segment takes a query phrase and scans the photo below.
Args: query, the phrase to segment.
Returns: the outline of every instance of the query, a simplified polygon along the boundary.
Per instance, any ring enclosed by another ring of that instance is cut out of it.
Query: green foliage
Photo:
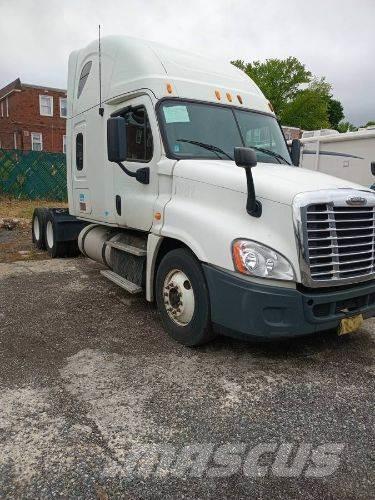
[[[328,128],[330,124],[328,120],[327,104],[326,100],[313,89],[308,88],[299,92],[293,100],[288,103],[281,116],[281,121],[286,124],[306,130],[315,130],[323,128]]]
[[[369,121],[364,125],[361,126],[365,128],[367,127],[372,126],[373,126],[375,125],[375,121]]]
[[[258,85],[266,97],[272,104],[276,114],[280,114],[287,103],[295,97],[299,90],[300,85],[309,83],[312,75],[294,56],[283,60],[277,59],[268,59],[264,62],[258,61],[251,63],[245,63],[241,60],[233,61],[232,64],[241,69]]]
[[[344,118],[344,114],[343,107],[340,101],[337,100],[330,97],[328,104],[328,113],[329,121],[330,123],[332,128],[337,129],[337,128],[339,124]]]
[[[340,133],[344,133],[350,131],[350,132],[359,130],[354,125],[347,121],[341,121],[338,125],[337,129]]]
[[[246,63],[242,60],[236,60],[231,63],[246,73],[260,88],[266,97],[272,104],[276,113],[283,124],[298,127],[309,130],[314,129],[328,128],[337,125],[344,118],[342,104],[331,96],[331,85],[323,78],[317,79],[296,57],[289,57],[285,59],[268,59],[264,62],[258,61],[251,63]]]

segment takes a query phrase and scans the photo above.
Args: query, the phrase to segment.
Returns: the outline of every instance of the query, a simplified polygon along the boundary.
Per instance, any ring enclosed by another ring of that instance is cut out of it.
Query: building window
[[[53,116],[53,97],[51,96],[43,95],[39,95],[40,113],[40,115],[45,116]]]
[[[60,117],[65,118],[67,117],[67,98],[61,98],[60,96]]]
[[[82,133],[78,133],[76,137],[76,167],[79,172],[83,169],[83,135]]]
[[[6,117],[9,117],[9,105],[8,98],[6,98]]]
[[[14,149],[17,149],[17,132],[14,132]]]
[[[1,115],[2,119],[4,116],[4,104],[2,100],[0,104]]]
[[[43,147],[42,138],[42,134],[40,133],[33,133],[32,131],[31,136],[31,149],[34,151],[42,151]]]
[[[133,108],[123,114],[126,122],[127,148],[127,160],[130,161],[149,162],[152,158],[153,152],[153,142],[150,124],[146,110],[143,106]]]
[[[66,135],[63,135],[63,153],[66,154]]]
[[[92,61],[88,61],[84,66],[81,72],[81,74],[79,80],[77,94],[77,98],[79,98],[85,85],[91,69],[92,63]]]

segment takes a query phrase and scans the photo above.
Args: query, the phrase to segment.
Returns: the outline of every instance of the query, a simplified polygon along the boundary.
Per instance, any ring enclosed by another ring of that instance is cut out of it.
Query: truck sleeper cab
[[[375,308],[374,271],[374,217],[375,193],[356,184],[293,166],[283,135],[271,107],[257,86],[242,72],[234,67],[143,40],[115,36],[102,39],[102,103],[98,103],[99,89],[98,45],[96,41],[70,56],[68,78],[67,164],[69,208],[70,214],[86,224],[79,234],[78,243],[82,253],[106,266],[102,274],[133,294],[145,290],[147,301],[156,300],[165,330],[177,341],[192,346],[207,342],[218,332],[267,339],[301,335],[334,328],[344,333],[358,328],[363,317],[372,316]]]

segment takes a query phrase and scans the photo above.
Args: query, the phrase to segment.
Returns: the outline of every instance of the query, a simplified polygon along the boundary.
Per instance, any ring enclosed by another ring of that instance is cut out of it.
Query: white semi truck
[[[257,338],[276,339],[334,329],[344,333],[357,330],[363,319],[373,315],[375,309],[374,262],[374,192],[351,182],[293,166],[286,143],[271,106],[251,79],[230,64],[223,64],[154,43],[127,37],[110,36],[103,39],[99,53],[97,41],[70,55],[68,78],[67,167],[69,213],[57,210],[36,210],[33,220],[33,238],[38,246],[45,245],[52,256],[73,253],[78,235],[79,248],[84,255],[103,264],[102,274],[132,294],[144,291],[147,301],[156,301],[164,327],[175,340],[190,346],[202,344],[218,333]]]

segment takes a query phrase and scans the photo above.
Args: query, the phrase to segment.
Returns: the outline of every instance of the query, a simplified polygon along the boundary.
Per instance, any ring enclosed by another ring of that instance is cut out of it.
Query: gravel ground
[[[374,441],[374,360],[375,320],[367,320],[359,333],[343,337],[327,334],[279,343],[253,344],[221,337],[206,347],[193,350],[174,343],[163,332],[156,310],[142,298],[133,298],[100,276],[98,264],[80,258],[69,260],[44,260],[0,264],[0,496],[10,498],[186,498],[341,498],[373,498],[375,460]],[[170,468],[164,463],[152,469],[152,454],[145,455],[133,471],[129,464],[136,448],[145,444],[159,444],[171,450]],[[313,477],[309,472],[319,461],[311,453],[332,443],[336,444],[337,469],[326,477]],[[290,478],[275,462],[287,448],[289,442],[293,451],[310,450]],[[222,464],[215,453],[226,442],[240,454],[232,456],[233,471],[224,477],[214,477],[212,470]],[[247,452],[263,442],[268,450],[257,463],[266,467],[254,473],[243,467]],[[191,469],[183,454],[196,449]]]

